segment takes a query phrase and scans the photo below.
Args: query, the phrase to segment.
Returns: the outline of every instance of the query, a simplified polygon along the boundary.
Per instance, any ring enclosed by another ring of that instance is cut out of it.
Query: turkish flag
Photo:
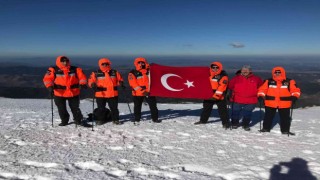
[[[150,96],[168,97],[177,98],[185,98],[204,99],[208,99],[212,97],[213,93],[209,79],[210,75],[210,71],[209,67],[178,67],[164,66],[156,64],[150,64]]]

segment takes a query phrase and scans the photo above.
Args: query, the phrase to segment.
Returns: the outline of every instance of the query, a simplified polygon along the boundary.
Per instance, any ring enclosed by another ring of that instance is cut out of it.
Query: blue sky
[[[16,56],[73,55],[100,55],[104,56],[113,55],[320,55],[320,0],[314,0],[180,0],[108,0],[104,1],[86,0],[0,0],[0,56]]]

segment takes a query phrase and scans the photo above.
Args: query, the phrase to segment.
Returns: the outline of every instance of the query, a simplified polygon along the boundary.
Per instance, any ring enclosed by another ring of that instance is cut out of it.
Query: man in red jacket
[[[231,79],[228,86],[229,90],[231,90],[230,95],[231,93],[230,101],[232,101],[232,116],[231,114],[232,122],[232,128],[237,128],[240,126],[239,124],[241,110],[243,115],[242,124],[244,130],[248,131],[250,130],[249,126],[251,119],[253,109],[254,111],[255,105],[258,101],[257,96],[258,89],[263,83],[262,79],[259,77],[254,75],[250,66],[248,65],[244,65],[241,70],[241,73],[236,75],[235,77]]]

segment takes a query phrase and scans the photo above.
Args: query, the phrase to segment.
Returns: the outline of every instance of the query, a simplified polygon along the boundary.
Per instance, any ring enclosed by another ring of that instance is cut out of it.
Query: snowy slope
[[[119,126],[109,123],[96,127],[94,132],[89,128],[80,127],[76,128],[74,124],[63,127],[57,126],[60,121],[58,116],[56,107],[54,107],[54,127],[51,126],[51,111],[50,100],[18,99],[12,99],[0,98],[0,179],[116,179],[225,179],[229,180],[238,179],[278,179],[282,178],[295,179],[311,179],[320,178],[320,136],[319,107],[300,109],[294,109],[292,130],[297,136],[280,135],[279,125],[275,125],[271,133],[264,134],[258,133],[260,114],[259,108],[255,110],[251,131],[247,132],[240,128],[235,130],[224,130],[218,117],[215,105],[209,124],[194,126],[194,122],[198,121],[202,104],[158,104],[160,118],[164,121],[159,124],[151,123],[147,105],[143,107],[143,112],[144,119],[139,126],[134,126],[129,120],[131,116],[127,104],[119,104],[120,117],[125,123]],[[81,100],[82,111],[85,116],[92,111],[92,102],[88,100]],[[134,104],[130,104],[132,110]]]

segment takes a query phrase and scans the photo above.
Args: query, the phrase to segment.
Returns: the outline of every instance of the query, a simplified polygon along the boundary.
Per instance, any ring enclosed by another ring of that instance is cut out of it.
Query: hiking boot
[[[161,123],[161,120],[157,119],[155,120],[151,120],[155,123]]]
[[[117,125],[121,125],[122,124],[119,120],[115,120],[114,119],[113,124]]]
[[[225,129],[229,129],[230,128],[230,124],[223,124],[223,128]]]
[[[69,124],[64,122],[57,125],[61,126],[65,126]]]
[[[264,129],[259,130],[259,132],[270,132],[270,130],[266,129],[262,128]]]
[[[195,122],[194,125],[206,124],[206,122],[198,121],[199,122]]]
[[[295,136],[295,133],[291,132],[280,132],[284,135],[290,135]]]
[[[243,126],[243,129],[246,131],[250,131],[250,127],[248,126]]]
[[[232,129],[236,129],[241,126],[238,124],[232,124]]]

